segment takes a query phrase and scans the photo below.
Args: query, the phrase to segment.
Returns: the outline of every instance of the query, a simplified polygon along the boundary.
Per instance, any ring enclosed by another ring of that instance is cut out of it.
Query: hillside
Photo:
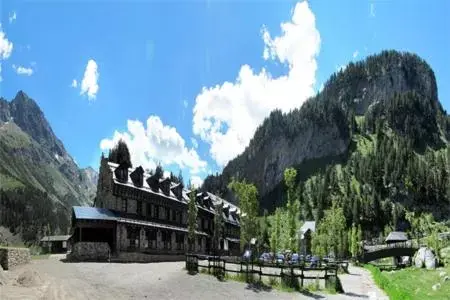
[[[226,187],[233,176],[256,184],[261,197],[261,207],[270,211],[284,203],[283,171],[290,166],[298,169],[299,192],[302,200],[302,214],[305,219],[321,219],[321,212],[331,204],[332,199],[339,199],[346,212],[347,221],[351,224],[352,218],[369,226],[374,221],[379,221],[378,227],[382,228],[396,218],[401,218],[403,209],[432,211],[438,218],[448,217],[450,208],[449,171],[450,153],[448,141],[450,134],[450,119],[438,101],[436,80],[431,67],[416,54],[386,51],[356,63],[350,63],[345,70],[332,75],[321,92],[304,103],[302,107],[285,114],[275,111],[260,125],[245,151],[226,165],[222,174],[206,177],[203,188],[219,193],[229,199],[233,197]]]
[[[24,92],[19,91],[13,100],[9,102],[0,97],[0,188],[2,192],[2,201],[1,212],[10,215],[1,219],[0,225],[5,225],[15,227],[20,226],[25,214],[18,216],[18,224],[6,223],[15,214],[19,213],[17,205],[24,205],[24,210],[37,210],[38,206],[45,207],[51,214],[60,215],[59,219],[64,220],[63,215],[68,215],[69,208],[73,205],[85,205],[91,203],[96,191],[97,174],[92,168],[80,169],[65,149],[64,145],[55,135],[43,113],[34,100],[29,97]],[[28,196],[23,199],[17,195],[32,195],[33,201]],[[49,220],[45,222],[51,223],[52,216],[46,215]],[[54,229],[63,221],[53,224]],[[46,218],[33,214],[33,218]],[[11,202],[15,202],[16,207],[12,208]],[[10,228],[14,231],[22,229]]]

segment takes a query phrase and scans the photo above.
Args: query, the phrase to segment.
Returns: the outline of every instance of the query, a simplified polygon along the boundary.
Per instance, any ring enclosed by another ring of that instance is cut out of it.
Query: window
[[[126,198],[122,198],[122,211],[127,212],[127,200]]]
[[[151,204],[147,203],[146,206],[147,210],[146,211],[146,215],[149,217],[151,217]]]
[[[174,210],[172,210],[172,221],[175,222],[176,222],[177,218],[178,211]]]
[[[138,215],[142,215],[142,202],[138,200],[136,201],[137,205],[136,212]]]
[[[160,214],[159,214],[160,212],[159,207],[160,206],[157,205],[153,206],[154,210],[153,209],[154,213],[154,217],[157,219],[159,219]]]

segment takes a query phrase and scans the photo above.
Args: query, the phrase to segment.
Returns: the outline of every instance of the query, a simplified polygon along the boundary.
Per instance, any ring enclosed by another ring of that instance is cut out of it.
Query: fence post
[[[304,265],[302,265],[301,268],[301,276],[300,274],[301,280],[301,286],[303,289],[304,281],[304,272],[303,274],[304,269]]]

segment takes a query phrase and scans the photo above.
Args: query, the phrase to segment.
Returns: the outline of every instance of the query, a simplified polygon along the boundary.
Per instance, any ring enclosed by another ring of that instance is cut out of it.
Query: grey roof
[[[66,241],[72,236],[70,235],[57,235],[53,236],[45,236],[40,240],[41,242],[54,241]]]
[[[300,229],[299,234],[300,232],[300,238],[303,239],[304,237],[304,235],[308,230],[315,233],[316,223],[315,221],[305,221],[305,222]]]
[[[118,216],[112,211],[108,209],[95,207],[91,207],[73,206],[73,214],[74,212],[75,219],[92,220],[116,220]]]
[[[408,237],[406,233],[404,232],[394,231],[390,233],[389,234],[386,239],[385,242],[394,241],[407,241],[408,239]]]

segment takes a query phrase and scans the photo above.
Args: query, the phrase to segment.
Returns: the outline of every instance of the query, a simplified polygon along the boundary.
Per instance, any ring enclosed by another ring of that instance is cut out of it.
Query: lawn
[[[443,282],[443,277],[438,275],[442,272],[446,272],[448,277],[450,274],[450,266],[433,270],[420,269],[412,267],[396,271],[391,271],[381,272],[376,268],[370,265],[368,268],[371,272],[378,286],[384,290],[392,300],[403,299],[419,300],[426,299],[450,299],[450,281]],[[437,283],[441,283],[441,287],[435,291],[431,287]]]

